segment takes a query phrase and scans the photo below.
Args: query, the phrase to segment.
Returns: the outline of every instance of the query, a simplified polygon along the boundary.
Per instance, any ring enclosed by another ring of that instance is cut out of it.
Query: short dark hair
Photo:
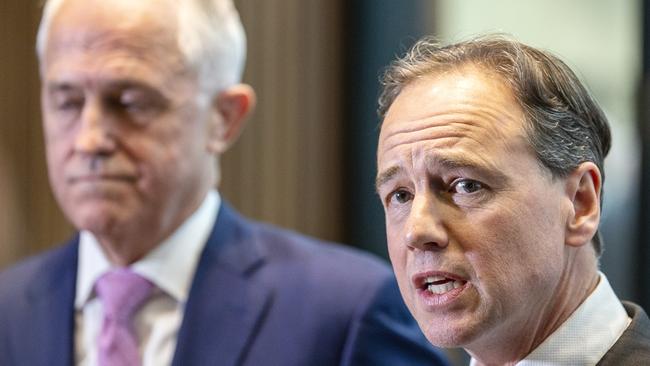
[[[604,159],[611,147],[611,133],[606,116],[572,70],[562,61],[551,53],[527,45],[500,34],[488,34],[445,46],[430,36],[417,41],[404,56],[391,63],[384,73],[381,81],[383,89],[379,98],[378,114],[382,120],[392,103],[406,85],[422,76],[461,67],[467,65],[474,65],[499,76],[512,91],[526,118],[526,136],[540,163],[549,170],[554,177],[565,177],[583,162],[593,162],[599,169],[604,182]],[[597,255],[602,253],[602,239],[597,231],[592,241]]]

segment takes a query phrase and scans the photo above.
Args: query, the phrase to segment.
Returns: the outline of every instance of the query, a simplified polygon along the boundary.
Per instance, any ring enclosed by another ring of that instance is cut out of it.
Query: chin
[[[80,230],[85,230],[90,232],[97,236],[107,235],[115,230],[119,225],[117,220],[113,218],[99,215],[93,215],[95,216],[80,218],[74,222],[75,226]]]
[[[69,213],[69,217],[74,226],[79,230],[85,230],[90,232],[97,236],[105,235],[109,235],[124,225],[128,220],[122,216],[118,207],[107,207],[103,205],[86,205],[88,206],[79,207]]]
[[[467,337],[466,335],[459,333],[454,333],[453,331],[445,332],[441,333],[439,329],[435,331],[424,331],[425,336],[430,343],[435,346],[443,348],[457,348],[462,347],[470,342],[471,337]]]
[[[464,324],[456,323],[448,319],[434,320],[430,319],[425,322],[420,322],[418,319],[418,324],[422,330],[424,335],[431,344],[438,347],[447,348],[457,348],[472,343],[472,341],[476,339],[477,329],[469,324]]]

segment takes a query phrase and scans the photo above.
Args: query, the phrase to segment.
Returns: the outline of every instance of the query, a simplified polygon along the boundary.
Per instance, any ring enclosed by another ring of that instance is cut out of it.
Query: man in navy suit
[[[285,365],[442,365],[442,359],[425,341],[400,299],[395,279],[387,266],[367,255],[244,219],[228,206],[213,188],[219,181],[218,158],[232,143],[255,102],[253,89],[239,82],[245,56],[244,33],[231,1],[113,0],[51,0],[46,3],[37,43],[42,83],[42,106],[50,182],[61,208],[79,232],[67,244],[15,266],[0,275],[0,365]]]

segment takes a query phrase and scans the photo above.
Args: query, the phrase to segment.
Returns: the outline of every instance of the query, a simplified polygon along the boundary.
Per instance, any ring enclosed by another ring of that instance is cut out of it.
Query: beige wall
[[[237,0],[249,40],[247,72],[245,78],[258,92],[259,107],[237,145],[225,156],[223,192],[240,209],[251,216],[324,238],[340,240],[342,233],[340,215],[341,122],[342,118],[340,94],[342,80],[341,57],[341,8],[337,1],[271,0]]]
[[[340,9],[337,1],[306,2],[298,0],[237,0],[248,33],[249,43],[249,60],[245,78],[258,92],[259,106],[238,144],[224,157],[222,191],[225,197],[247,215],[329,239],[340,239],[342,225],[338,218],[340,207],[340,138],[341,102],[337,92],[341,81],[340,48]],[[0,0],[0,170],[0,268],[28,255],[49,247],[66,238],[72,230],[60,213],[52,197],[47,183],[39,111],[37,71],[33,48],[33,42],[40,13],[35,1],[21,0]]]
[[[69,232],[69,228],[61,216],[53,201],[48,187],[44,161],[41,129],[39,120],[38,81],[32,41],[38,16],[36,6],[29,1],[3,0],[0,4],[0,82],[0,142],[3,160],[0,166],[0,200],[2,211],[0,218],[0,267],[48,246],[51,242],[60,240]]]

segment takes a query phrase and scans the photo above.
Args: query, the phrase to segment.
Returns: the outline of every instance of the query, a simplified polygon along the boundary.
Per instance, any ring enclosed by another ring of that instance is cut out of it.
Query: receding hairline
[[[478,76],[496,81],[496,87],[503,90],[507,95],[518,107],[522,113],[522,123],[526,123],[526,116],[524,112],[524,105],[517,95],[515,87],[509,79],[489,65],[479,60],[463,60],[463,62],[433,65],[422,69],[400,82],[396,94],[392,96],[391,103],[386,108],[381,116],[380,123],[381,127],[389,111],[395,102],[403,92],[414,84],[420,82],[430,82],[438,79],[454,75],[463,75],[472,73]]]
[[[502,33],[488,33],[456,42],[449,43],[432,36],[423,37],[407,50],[404,56],[398,58],[385,68],[381,78],[382,90],[378,112],[382,121],[390,106],[405,87],[417,79],[429,75],[434,75],[469,67],[476,67],[485,75],[498,76],[505,86],[517,96],[516,86],[497,62],[503,58],[492,53],[494,49],[499,49],[503,46],[522,53],[536,49],[516,40],[512,36]],[[456,49],[459,44],[466,50],[456,54]],[[386,95],[386,90],[398,93]],[[391,103],[387,106],[382,103],[387,101]],[[504,59],[510,59],[506,55]]]
[[[45,54],[47,46],[52,39],[53,31],[68,19],[59,19],[63,16],[68,16],[75,11],[79,12],[80,10],[70,5],[72,0],[51,0],[46,4],[53,4],[50,8],[46,7],[39,30],[37,37],[37,54],[41,60]],[[152,26],[155,34],[162,34],[164,30],[169,30],[170,34],[175,35],[178,31],[178,24],[169,22],[170,18],[175,21],[177,16],[172,8],[162,13],[160,11],[153,15],[147,9],[148,5],[142,5],[139,7],[145,9],[138,12],[137,15],[147,19],[148,24]],[[107,27],[105,33],[98,29],[98,34],[108,35],[109,32],[134,29],[142,25],[142,22],[124,22],[125,26],[114,23]],[[125,45],[131,44],[137,49],[137,40],[123,39]],[[88,4],[84,1],[77,3],[83,6]],[[114,7],[106,7],[111,11],[115,10]],[[98,12],[97,16],[104,16],[102,12]],[[129,6],[134,3],[129,2],[125,2]],[[162,6],[157,6],[156,9],[162,9]],[[134,11],[129,14],[136,14]],[[134,36],[129,33],[129,37]],[[82,22],[84,18],[80,18]],[[90,24],[95,26],[95,23]]]
[[[213,95],[218,91],[241,82],[246,58],[246,35],[236,8],[231,0],[179,0],[178,2],[170,0],[167,3],[176,19],[176,28],[174,32],[175,41],[186,66],[195,69],[198,74],[201,87],[208,95]],[[36,51],[40,63],[42,63],[54,17],[64,4],[71,0],[46,0],[42,18],[38,30],[36,45]],[[154,6],[160,3],[151,1],[142,6]]]

